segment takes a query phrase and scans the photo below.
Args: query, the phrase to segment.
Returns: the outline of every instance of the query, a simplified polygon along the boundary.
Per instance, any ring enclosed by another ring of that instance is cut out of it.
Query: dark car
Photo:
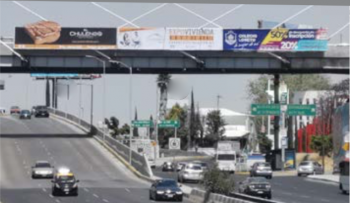
[[[263,177],[247,177],[243,182],[239,182],[239,193],[242,193],[253,196],[265,197],[269,199],[271,199],[272,195],[271,188],[271,184]]]
[[[53,179],[51,180],[52,184],[52,194],[53,196],[64,195],[70,195],[77,196],[78,194],[78,186],[79,180],[77,180],[73,174],[73,173],[70,172],[66,173],[59,172],[55,174]]]
[[[31,112],[28,110],[22,110],[21,109],[19,118],[22,119],[31,119]]]
[[[171,162],[164,162],[162,167],[162,171],[175,171],[175,167],[173,163]]]
[[[31,110],[31,113],[34,114],[35,114],[37,106],[33,106]]]
[[[183,198],[183,193],[182,191],[175,180],[171,179],[161,179],[163,180],[158,180],[154,183],[152,185],[149,192],[149,198],[156,201],[159,200],[176,200],[182,202]]]
[[[20,108],[17,106],[12,106],[10,109],[10,114],[19,114],[20,112]]]
[[[47,107],[45,106],[37,106],[35,110],[35,117],[49,117],[49,113]]]
[[[254,163],[250,171],[250,175],[251,177],[258,176],[262,176],[267,178],[270,179],[274,176],[273,175],[272,169],[270,163],[264,162],[258,162]]]

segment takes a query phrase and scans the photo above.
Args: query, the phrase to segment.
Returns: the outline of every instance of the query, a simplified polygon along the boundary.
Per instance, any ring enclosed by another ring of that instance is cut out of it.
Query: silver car
[[[176,171],[178,172],[182,170],[180,169],[184,168],[182,167],[186,165],[186,162],[178,162],[176,165]]]
[[[317,174],[323,174],[323,168],[318,162],[314,161],[302,161],[298,167],[298,176],[306,175]]]
[[[201,165],[192,163],[189,163],[182,167],[182,168],[178,174],[178,181],[181,182],[190,181],[194,181],[198,182],[202,180],[203,178],[203,169]]]
[[[47,161],[37,161],[34,166],[32,166],[32,179],[40,177],[47,178],[53,178],[54,174],[54,167]]]
[[[273,174],[270,163],[264,162],[256,162],[256,164],[255,162],[251,168],[250,172],[250,176],[252,177],[259,176],[267,177],[265,178],[271,179]]]

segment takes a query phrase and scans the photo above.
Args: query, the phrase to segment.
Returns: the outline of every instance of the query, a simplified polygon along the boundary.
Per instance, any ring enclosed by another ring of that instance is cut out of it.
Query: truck
[[[240,143],[236,141],[219,141],[217,144],[216,148],[215,161],[219,169],[219,170],[227,172],[234,173],[236,170],[237,156],[239,154],[240,150]]]

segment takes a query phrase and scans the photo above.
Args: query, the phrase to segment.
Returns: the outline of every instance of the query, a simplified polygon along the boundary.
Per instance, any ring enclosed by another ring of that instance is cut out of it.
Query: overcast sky
[[[216,95],[220,94],[223,98],[220,102],[220,106],[243,113],[247,112],[250,104],[246,92],[247,83],[260,75],[175,75],[174,78],[181,79],[189,92],[193,86],[196,103],[203,107],[216,107]],[[59,23],[64,27],[116,27],[126,24],[123,20],[109,14],[88,2],[41,2],[19,2],[45,18]],[[253,5],[245,5],[215,22],[225,28],[257,28],[257,20],[261,19],[280,22],[288,18],[307,6]],[[8,108],[12,105],[18,105],[23,108],[29,108],[33,105],[44,104],[45,84],[41,81],[34,81],[29,75],[19,74],[0,74],[1,79],[5,80],[6,90],[0,92],[1,99],[0,106]],[[349,22],[349,8],[337,6],[314,6],[305,12],[292,19],[288,23],[312,25],[316,28],[328,28],[328,33],[332,34]],[[170,27],[199,27],[207,22],[203,19],[173,4],[166,4],[154,12],[133,22],[139,26]],[[116,116],[123,122],[127,122],[129,118],[128,104],[129,80],[128,75],[107,75],[106,80],[107,87],[106,92],[107,97],[106,108],[106,116]],[[155,81],[157,75],[133,75],[133,106],[137,107],[139,119],[148,119],[150,114],[155,114],[156,88]],[[0,1],[0,35],[6,37],[14,37],[14,27],[39,21],[39,18],[10,1]],[[156,3],[149,4],[139,3],[101,3],[101,5],[109,9],[123,18],[131,20],[161,5]],[[184,7],[193,11],[207,19],[212,20],[238,5],[232,5],[180,4]],[[72,81],[70,85],[70,97],[67,102],[64,90],[60,91],[59,108],[70,111],[77,115],[79,111],[79,87]],[[103,80],[99,79],[93,82],[95,90],[95,122],[102,118]],[[87,86],[83,86],[82,101],[85,119],[89,118],[90,92]],[[349,42],[349,27],[331,39],[330,43]],[[334,83],[349,76],[328,75]],[[62,89],[67,86],[60,85]],[[213,24],[207,27],[215,27]]]

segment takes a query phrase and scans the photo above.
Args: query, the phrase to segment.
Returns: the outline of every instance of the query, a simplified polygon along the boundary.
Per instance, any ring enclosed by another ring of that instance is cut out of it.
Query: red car
[[[20,108],[17,106],[12,106],[10,110],[10,114],[19,114],[20,112]]]

